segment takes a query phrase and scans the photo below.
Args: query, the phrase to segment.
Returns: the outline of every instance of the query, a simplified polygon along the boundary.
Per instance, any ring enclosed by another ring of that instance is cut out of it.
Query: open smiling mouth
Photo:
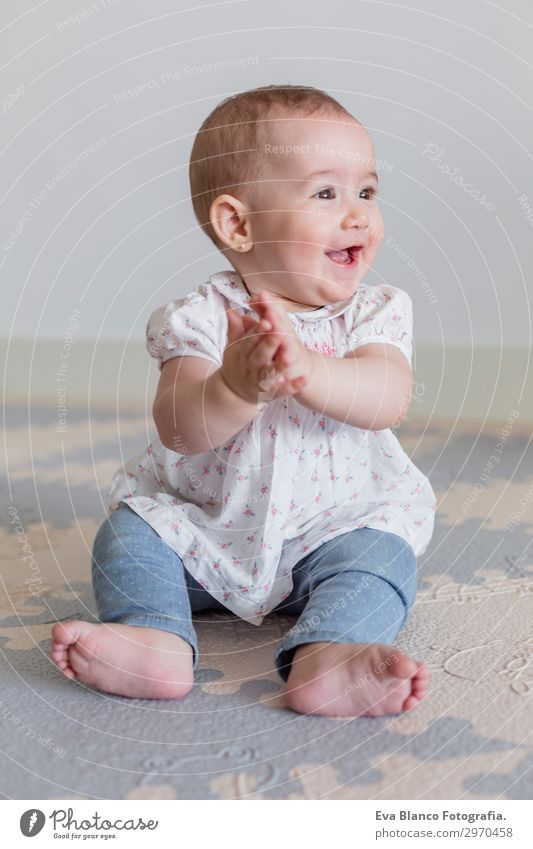
[[[354,266],[358,263],[360,254],[362,250],[362,246],[356,246],[354,245],[342,250],[327,251],[326,254],[330,260],[336,264],[348,267]]]

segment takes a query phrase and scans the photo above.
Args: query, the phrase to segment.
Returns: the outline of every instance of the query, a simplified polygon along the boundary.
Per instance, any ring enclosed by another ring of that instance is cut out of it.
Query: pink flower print
[[[347,483],[354,479],[355,478],[351,475],[345,475],[344,480],[345,483]]]
[[[392,315],[392,319],[393,321],[397,321],[400,320],[400,317],[395,311]]]
[[[339,476],[334,474],[332,471],[330,475],[330,480],[334,482],[335,481],[339,480]]]
[[[377,472],[371,471],[371,475],[374,481],[383,479]]]
[[[236,449],[234,453],[236,454],[240,454],[242,451],[242,442],[241,445]]]
[[[396,482],[392,482],[387,486],[385,491],[392,491],[397,488],[397,484]]]
[[[280,512],[278,508],[273,504],[271,506],[271,515],[273,515],[273,516],[279,513]]]
[[[321,497],[321,495],[319,494],[315,496],[314,497],[314,502],[317,503],[320,501]]]
[[[190,555],[191,557],[195,557],[196,555],[196,549],[191,549],[190,551]]]
[[[192,327],[190,320],[187,318],[186,318],[184,323],[186,328],[191,329]]]
[[[269,590],[270,588],[270,584],[269,582],[264,585],[263,584],[263,588],[265,592]]]
[[[270,435],[272,439],[276,438],[278,434],[278,433],[276,429],[273,425],[269,424],[268,427],[269,432],[270,430]]]
[[[168,323],[165,323],[165,324],[160,333],[161,337],[165,337],[169,336],[171,331]]]
[[[227,505],[231,497],[229,493],[224,496],[224,504]]]
[[[242,593],[248,593],[249,591],[249,587],[245,585],[240,585],[239,583],[238,588]]]
[[[240,481],[249,480],[250,476],[249,475],[245,475],[241,473],[237,476],[236,480]]]
[[[247,503],[245,510],[243,512],[244,515],[250,518],[255,517],[255,513]]]
[[[326,517],[330,517],[332,515],[331,512],[332,511],[326,510],[324,511],[323,512],[323,516]]]
[[[263,496],[268,490],[268,486],[264,484],[260,487],[260,492]]]
[[[258,570],[258,568],[256,564],[255,563],[251,571],[251,575],[254,576],[257,574]]]
[[[156,466],[161,470],[164,469],[164,465],[158,462],[156,462]]]
[[[138,464],[138,467],[137,467],[140,472],[144,474],[148,472],[149,470],[142,464]]]
[[[197,343],[195,340],[189,339],[185,339],[187,340],[184,340],[186,345],[190,347],[197,347]]]
[[[210,472],[210,466],[208,465],[204,465],[202,471],[202,475],[208,475]]]
[[[206,503],[206,506],[215,506],[215,501],[212,496]]]
[[[233,542],[227,542],[223,543],[220,543],[218,544],[221,549],[224,550],[225,550],[233,544]]]
[[[236,441],[236,439],[233,439],[225,445],[223,446],[223,450],[227,453],[231,452]]]
[[[331,357],[335,357],[336,355],[334,347],[330,346],[327,342],[322,342],[320,346],[315,339],[311,345],[305,339],[303,343],[307,349],[317,351]]]
[[[410,507],[410,505],[408,504],[403,504],[401,505],[403,512],[405,512],[409,511]]]
[[[177,535],[179,535],[179,527],[180,523],[179,521],[177,522],[172,522],[171,525],[171,530]]]
[[[291,499],[289,510],[291,511],[295,509],[296,509],[297,506],[295,501],[293,500],[295,499]]]
[[[296,413],[296,415],[288,417],[290,421],[291,421],[293,425],[299,428],[301,425],[301,419]]]
[[[304,552],[304,553],[308,551],[310,547],[309,545],[304,545],[301,550]]]
[[[249,424],[246,429],[246,433],[249,434],[253,428],[253,419]]]
[[[224,468],[223,464],[219,463],[215,465],[215,469],[219,475],[223,475],[224,473]]]
[[[226,528],[230,528],[232,526],[233,522],[233,520],[229,520],[228,522],[224,523],[224,527]]]
[[[150,456],[153,454],[153,450],[151,446],[150,446],[146,449],[146,453]]]
[[[318,423],[319,427],[323,430],[325,430],[326,425],[326,421],[325,418],[321,418]]]
[[[247,536],[246,538],[249,543],[253,543],[255,540],[256,539],[256,535],[254,534],[250,536]]]
[[[185,464],[186,461],[184,457],[181,457],[172,464],[174,468],[178,468]]]
[[[389,453],[383,448],[381,449],[383,454],[386,458],[393,458],[394,456],[394,455]]]
[[[329,457],[333,457],[334,455],[334,453],[332,449],[330,447],[328,450],[323,456]]]
[[[320,456],[322,447],[322,445],[319,445],[321,446],[313,450],[310,452],[316,456]]]
[[[231,593],[227,592],[224,592],[223,597],[224,601],[226,601],[231,597]]]
[[[318,482],[319,480],[319,476],[315,474],[314,473],[311,477],[311,481],[314,482]]]
[[[218,561],[214,561],[216,562],[213,562],[212,567],[214,569],[219,569],[220,567],[220,563]]]
[[[233,565],[240,565],[242,561],[238,558],[234,556],[232,556],[232,559]]]
[[[422,492],[422,488],[420,484],[417,484],[415,488],[411,493],[411,495],[417,495],[421,493]]]
[[[205,589],[209,588],[208,587],[208,584],[202,579],[200,579],[199,582],[201,586]]]
[[[350,498],[352,500],[357,498],[358,496],[358,492],[357,490],[353,490],[351,495]]]

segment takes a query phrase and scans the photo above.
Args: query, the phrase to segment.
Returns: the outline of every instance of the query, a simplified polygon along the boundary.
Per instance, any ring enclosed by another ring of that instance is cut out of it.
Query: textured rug
[[[74,617],[95,621],[95,608],[90,579],[90,553],[94,535],[105,515],[103,495],[118,464],[145,446],[155,432],[145,414],[130,408],[118,417],[113,409],[69,410],[66,421],[58,422],[57,409],[11,404],[6,425],[7,490],[2,497],[0,618],[2,797],[21,799],[498,799],[532,798],[530,733],[533,678],[533,455],[530,428],[511,413],[506,423],[489,425],[407,421],[396,433],[407,453],[430,479],[439,501],[434,538],[419,562],[419,592],[413,612],[395,645],[429,664],[431,676],[429,696],[410,714],[379,718],[336,719],[301,716],[283,707],[280,697],[281,680],[271,664],[275,648],[295,617],[270,615],[259,629],[223,613],[199,613],[195,619],[202,655],[193,691],[181,702],[131,700],[107,695],[64,678],[48,657],[51,622]]]

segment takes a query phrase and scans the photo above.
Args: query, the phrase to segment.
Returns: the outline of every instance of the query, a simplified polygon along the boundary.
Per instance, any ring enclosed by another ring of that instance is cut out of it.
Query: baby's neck
[[[288,310],[288,312],[294,312],[313,311],[317,310],[322,309],[322,305],[317,307],[310,307],[306,309]],[[241,277],[242,281],[247,293],[250,297],[253,297],[252,293],[251,293],[246,284],[245,280]]]

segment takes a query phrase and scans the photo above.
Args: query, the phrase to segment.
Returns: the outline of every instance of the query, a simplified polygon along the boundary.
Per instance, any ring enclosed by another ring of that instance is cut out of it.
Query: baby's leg
[[[94,540],[92,562],[93,586],[101,624],[75,620],[55,624],[52,631],[51,657],[66,676],[111,693],[136,698],[182,698],[192,689],[194,672],[198,662],[198,644],[192,621],[184,567],[180,558],[145,521],[126,504],[122,504],[102,523]]]
[[[300,712],[336,716],[376,716],[413,709],[423,697],[427,688],[428,671],[424,664],[413,660],[391,644],[406,620],[416,594],[416,558],[411,547],[400,536],[368,528],[361,528],[328,541],[301,561],[295,573],[295,589],[302,599],[310,596],[302,614],[276,653],[276,665],[281,676],[286,681],[285,698],[288,706]]]

